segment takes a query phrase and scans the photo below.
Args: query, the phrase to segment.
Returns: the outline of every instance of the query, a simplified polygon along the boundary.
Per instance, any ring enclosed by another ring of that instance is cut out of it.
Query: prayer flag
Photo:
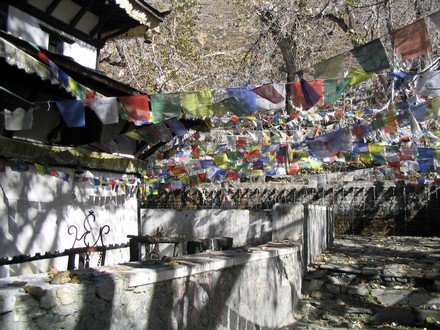
[[[343,64],[346,54],[341,54],[314,65],[314,71],[313,78],[320,78],[335,79],[343,77]]]
[[[336,102],[336,101],[341,95],[349,84],[351,80],[350,78],[345,78],[341,79],[334,79],[324,80],[323,86],[324,94],[324,103],[327,104],[332,104]]]
[[[181,105],[183,112],[195,116],[205,117],[209,115],[205,107],[212,105],[212,90],[198,90],[200,91],[187,92],[181,93]]]
[[[352,127],[352,134],[357,137],[356,138],[360,139],[366,136],[367,131],[365,126],[363,125],[357,125]]]
[[[149,96],[144,94],[143,95],[123,96],[119,97],[119,101],[120,101],[129,118],[128,121],[131,122],[148,122],[150,119]]]
[[[236,97],[247,111],[247,115],[256,112],[257,108],[256,101],[256,94],[251,90],[255,88],[255,86],[241,86],[243,87],[238,87],[226,88],[227,92],[230,97]]]
[[[416,137],[421,136],[422,132],[419,125],[412,112],[408,109],[405,109],[406,113],[409,119],[411,130],[412,134],[416,136]]]
[[[348,76],[351,77],[350,85],[353,86],[359,84],[364,81],[371,79],[374,75],[373,73],[367,73],[365,70],[361,69],[353,68],[349,68],[348,72]]]
[[[85,127],[85,106],[83,101],[75,100],[63,100],[61,101],[57,101],[55,102],[60,113],[64,121],[68,127]]]
[[[277,90],[274,86],[273,84],[267,84],[260,86],[253,89],[251,90],[254,92],[258,95],[271,102],[272,103],[279,103],[284,101],[285,99]]]
[[[173,139],[173,136],[168,128],[163,121],[162,123],[154,124],[153,126],[156,131],[158,135],[159,140],[163,142],[167,142]]]
[[[320,99],[321,101],[321,106],[322,104],[322,80],[316,80],[309,82],[302,78],[300,82],[301,86],[301,90],[305,100],[307,103],[309,107],[313,107]]]
[[[165,123],[175,134],[177,136],[182,136],[186,134],[188,134],[188,132],[184,125],[179,121],[175,118],[171,118],[167,120],[166,119]]]
[[[306,142],[306,143],[310,150],[316,157],[321,158],[331,157],[337,154],[342,151],[351,150],[351,131],[348,129],[338,129],[338,130],[316,137],[313,139]]]
[[[323,80],[318,80],[306,81],[302,78],[300,82],[293,82],[292,85],[294,97],[294,107],[301,107],[305,109],[308,109],[314,105],[322,106],[322,102]]]
[[[408,60],[419,57],[431,51],[432,47],[431,43],[424,18],[423,18],[411,24],[390,33],[390,35],[393,39],[394,45],[402,57],[402,60]]]
[[[152,123],[158,123],[166,119],[175,117],[179,120],[182,116],[181,99],[181,93],[167,93],[165,94],[151,94],[150,96],[152,115]]]
[[[249,112],[247,108],[235,97],[230,97],[228,98],[223,100],[219,102],[214,105],[214,112],[216,115],[219,113],[224,111],[233,113],[239,117],[245,117],[249,115]]]
[[[434,71],[430,71],[417,75],[416,80],[416,94],[423,96],[431,96],[436,97],[440,96],[440,70],[436,70]]]
[[[426,113],[429,104],[428,102],[424,102],[413,106],[410,106],[410,109],[414,117],[418,122],[422,122],[425,121]]]
[[[63,86],[68,87],[69,85],[69,77],[62,69],[58,68],[58,79],[62,84]]]
[[[14,111],[7,110],[9,109],[4,109],[5,119],[5,129],[11,131],[28,130],[32,128],[33,122],[33,113],[34,109],[32,108],[26,110],[18,106]]]
[[[363,45],[357,47],[351,50],[351,52],[354,56],[358,62],[366,72],[376,72],[391,68],[390,66],[386,52],[384,46],[379,38],[374,40]]]
[[[115,124],[113,123],[118,123],[119,119],[118,114],[118,102],[116,97],[100,97],[98,98],[94,98],[88,101],[92,109],[96,114],[100,120],[104,125]]]

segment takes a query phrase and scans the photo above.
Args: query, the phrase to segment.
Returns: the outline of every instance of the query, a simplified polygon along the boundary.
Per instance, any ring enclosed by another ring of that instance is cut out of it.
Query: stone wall
[[[294,311],[300,297],[303,269],[301,248],[297,246],[281,246],[262,249],[254,249],[248,252],[242,251],[219,252],[208,255],[178,259],[179,265],[173,266],[162,264],[137,269],[138,265],[129,265],[114,267],[103,267],[96,270],[81,271],[74,274],[78,284],[49,284],[47,275],[36,275],[31,278],[25,276],[0,280],[0,329],[7,329],[144,329],[232,329],[279,328],[294,323]],[[166,280],[167,274],[175,278]]]
[[[330,207],[322,205],[308,205],[285,203],[278,203],[270,210],[208,209],[195,210],[189,209],[182,210],[164,209],[141,209],[141,235],[154,235],[159,228],[163,236],[185,236],[185,240],[189,241],[219,237],[231,237],[233,241],[233,247],[252,246],[269,242],[286,240],[299,242],[307,246],[308,255],[305,259],[310,260],[331,245],[334,233],[333,212]],[[160,244],[160,253],[171,257],[175,245],[167,244]],[[304,237],[308,237],[308,241],[304,241]]]
[[[0,279],[0,329],[49,329],[53,328],[74,329],[241,329],[267,328],[274,329],[290,325],[295,321],[295,310],[301,296],[302,277],[310,260],[332,244],[332,211],[326,206],[280,204],[275,207],[276,212],[266,222],[281,230],[269,231],[273,240],[260,245],[223,251],[212,251],[175,258],[170,261],[154,260],[126,263],[114,266],[105,266],[94,269],[59,273],[50,282],[48,274],[41,274]],[[240,221],[240,214],[215,210],[205,213],[206,221],[215,227],[215,221],[228,221],[233,224],[224,228],[232,228],[235,221]],[[249,216],[249,212],[242,212],[241,221],[247,222],[262,218],[258,216]],[[294,230],[288,231],[290,219],[294,221]],[[159,217],[160,210],[153,216]]]
[[[127,235],[136,235],[138,231],[138,199],[126,195],[122,189],[115,191],[109,186],[96,186],[88,182],[81,182],[67,181],[51,175],[40,175],[32,166],[28,171],[22,172],[8,166],[5,172],[0,173],[0,258],[10,258],[14,256],[28,256],[33,257],[38,253],[42,255],[71,248],[75,243],[75,247],[84,247],[86,242],[91,245],[99,237],[99,228],[108,224],[110,231],[103,238],[104,245],[127,243]],[[37,261],[0,266],[0,278],[24,274],[29,274],[48,271],[50,264],[60,269],[67,269],[67,256],[53,259],[45,259]],[[107,252],[107,263],[112,264],[129,260],[129,254],[128,249],[116,249]],[[84,240],[75,242],[75,234],[73,229],[69,235],[69,226],[76,226],[78,230],[78,239],[84,232],[84,221],[90,210],[96,215],[95,221],[89,221],[85,224],[90,233]],[[90,176],[120,178],[122,174],[107,172],[95,172]],[[68,174],[70,169],[58,169]]]
[[[304,176],[291,176],[284,179],[260,181],[249,183],[242,183],[241,188],[227,187],[212,189],[183,190],[166,192],[150,197],[144,202],[144,206],[151,209],[155,208],[232,209],[240,209],[257,210],[272,209],[276,203],[311,204],[329,206],[333,208],[335,215],[335,234],[396,235],[433,236],[440,236],[440,223],[437,219],[440,209],[440,186],[434,185],[406,183],[402,181],[387,181],[379,172],[363,171],[356,171],[352,173],[327,174]]]

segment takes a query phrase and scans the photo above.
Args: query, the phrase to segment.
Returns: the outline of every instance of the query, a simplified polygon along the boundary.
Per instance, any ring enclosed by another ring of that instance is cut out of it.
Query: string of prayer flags
[[[33,124],[33,113],[34,109],[32,108],[26,110],[18,106],[14,111],[7,110],[9,109],[4,109],[5,125],[6,130],[14,131],[27,130],[31,129]]]
[[[431,51],[432,47],[428,32],[424,18],[390,33],[392,39],[395,47],[401,56],[404,61],[416,58],[421,56]]]
[[[118,109],[118,102],[116,97],[99,97],[88,100],[86,102],[91,108],[95,113],[100,120],[104,125],[114,124],[119,122]]]
[[[343,77],[343,69],[344,60],[347,54],[340,54],[317,64],[313,65],[314,72],[313,76],[315,79],[317,78],[338,79]]]
[[[384,46],[379,38],[360,46],[356,47],[350,51],[364,70],[367,72],[378,72],[390,68],[390,66],[386,52]]]
[[[68,127],[85,127],[85,106],[83,101],[75,100],[62,100],[60,101],[56,101],[55,103],[64,121]]]
[[[184,113],[199,117],[204,117],[209,116],[208,111],[207,113],[206,107],[212,105],[212,90],[198,90],[200,91],[187,92],[181,93],[181,106]]]
[[[52,75],[56,78],[61,82],[63,86],[72,91],[81,99],[85,99],[87,95],[87,91],[86,87],[80,84],[58,67],[53,61],[49,59],[45,53],[41,52],[38,46],[32,43],[29,43],[38,50],[37,56],[50,68]]]
[[[181,93],[167,93],[163,94],[150,94],[152,117],[152,122],[156,124],[166,119],[176,117],[174,118],[180,119],[182,116],[181,97]]]
[[[351,78],[345,78],[341,79],[332,79],[324,80],[323,84],[324,96],[324,104],[331,104],[335,103],[345,90],[349,84],[351,80]]]
[[[144,124],[145,122],[149,122],[150,118],[149,100],[149,96],[145,94],[141,94],[143,95],[121,96],[119,98],[119,100],[122,105],[128,116],[128,121],[137,124]]]
[[[226,90],[228,94],[229,97],[236,97],[238,100],[247,111],[246,115],[249,115],[257,111],[256,98],[256,94],[251,90],[255,88],[255,86],[243,86],[241,87],[235,87],[227,88]]]

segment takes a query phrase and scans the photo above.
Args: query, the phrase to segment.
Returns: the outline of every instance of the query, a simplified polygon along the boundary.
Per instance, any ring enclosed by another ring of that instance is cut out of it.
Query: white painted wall
[[[48,25],[12,6],[9,6],[7,28],[13,35],[36,44],[40,47],[47,49],[49,44],[49,34],[41,29],[40,25],[48,26]],[[74,41],[73,44],[63,43],[63,55],[70,57],[81,65],[89,68],[96,69],[97,65],[97,49],[76,38],[65,33],[54,27],[49,27],[49,28]],[[93,24],[95,18],[91,18],[91,19],[81,23],[89,29]]]
[[[187,241],[217,237],[233,237],[233,247],[242,246],[258,242],[263,243],[269,241],[271,238],[272,225],[270,216],[266,211],[256,212],[252,212],[248,210],[233,210],[213,209],[191,210],[155,209],[141,209],[141,233],[144,235],[153,235],[158,227],[163,229],[164,236],[184,235]],[[167,254],[168,249],[161,251],[161,253]]]
[[[94,186],[89,182],[67,182],[57,177],[38,174],[32,165],[27,172],[17,172],[7,166],[6,171],[0,174],[0,257],[9,257],[26,254],[32,256],[38,253],[61,251],[73,247],[74,237],[68,234],[68,226],[75,225],[80,229],[80,236],[84,220],[89,210],[93,210],[96,216],[96,222],[91,228],[96,238],[99,227],[108,224],[110,228],[110,233],[104,237],[104,244],[119,244],[128,242],[127,235],[136,235],[138,231],[137,222],[137,201],[135,197],[127,198],[123,191],[111,191],[111,187]],[[59,269],[65,270],[67,266],[67,257],[32,262],[0,267],[0,277],[43,272],[48,272],[49,265],[53,265]],[[129,261],[129,248],[107,251],[106,265]],[[115,179],[121,179],[121,174],[101,172],[93,172],[91,176],[96,177],[104,176]],[[82,242],[77,242],[75,248],[84,246]],[[69,169],[64,169],[64,173],[69,173]],[[76,198],[71,197],[74,191]]]
[[[39,20],[19,10],[12,6],[9,6],[8,12],[7,27],[7,32],[11,32],[14,36],[19,37],[35,44],[46,49],[48,48],[49,40],[49,34],[41,30]]]

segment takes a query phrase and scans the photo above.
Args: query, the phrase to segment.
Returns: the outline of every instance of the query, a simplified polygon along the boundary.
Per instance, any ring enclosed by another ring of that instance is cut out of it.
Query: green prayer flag
[[[219,102],[217,102],[221,104],[215,106],[220,107],[216,110],[222,109],[226,111],[227,112],[231,112],[238,116],[239,117],[245,117],[249,115],[249,112],[241,102],[234,96],[223,100]]]
[[[152,116],[152,123],[158,123],[166,119],[173,118],[179,119],[182,117],[181,98],[181,93],[166,93],[162,94],[151,94],[150,97]]]
[[[366,72],[376,72],[388,69],[390,68],[390,66],[386,52],[384,46],[379,38],[372,41],[351,50],[351,52],[362,67]]]
[[[314,65],[314,75],[313,73],[314,78],[343,78],[343,64],[346,54],[341,54]]]
[[[346,78],[342,79],[336,79],[324,80],[323,88],[324,90],[324,104],[333,104],[340,96],[344,91],[350,82],[352,80],[349,78]]]

